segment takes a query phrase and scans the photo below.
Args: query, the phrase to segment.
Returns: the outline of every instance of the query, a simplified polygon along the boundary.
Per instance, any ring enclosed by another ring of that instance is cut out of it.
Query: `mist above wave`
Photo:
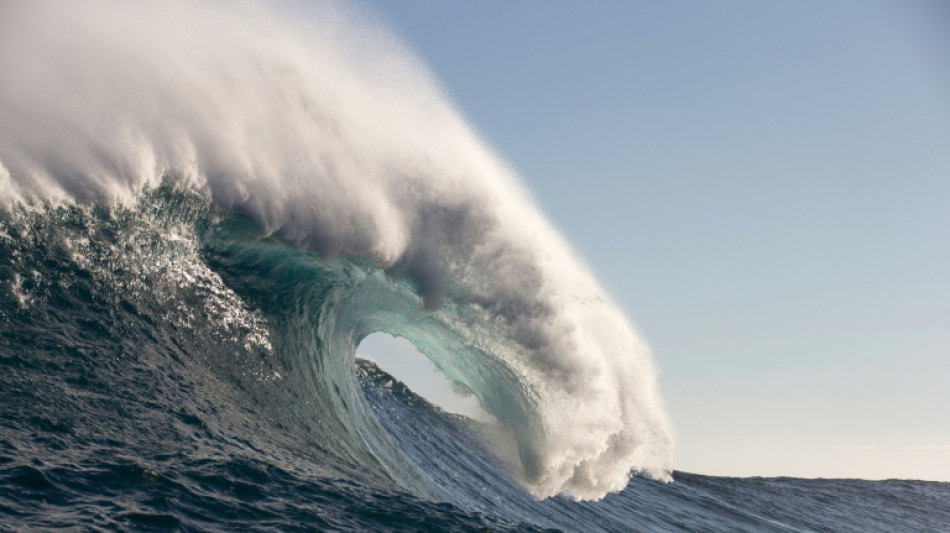
[[[467,311],[470,342],[508,369],[525,393],[519,405],[482,403],[516,434],[522,481],[539,498],[566,492],[578,498],[595,498],[624,487],[632,471],[665,478],[670,470],[672,440],[648,350],[622,315],[522,190],[513,172],[478,139],[428,72],[397,38],[365,17],[331,2],[305,8],[258,2],[92,0],[85,2],[43,0],[0,3],[0,203],[6,205],[57,202],[132,203],[145,191],[168,181],[199,190],[219,205],[251,217],[262,231],[327,258],[340,255],[367,258],[393,277],[412,280],[429,312],[448,304]]]

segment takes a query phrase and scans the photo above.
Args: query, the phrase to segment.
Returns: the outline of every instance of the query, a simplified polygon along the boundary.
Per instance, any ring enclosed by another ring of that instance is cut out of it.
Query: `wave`
[[[659,396],[654,365],[643,341],[523,190],[513,172],[488,149],[454,109],[430,74],[398,39],[364,15],[334,2],[295,8],[268,3],[93,1],[80,3],[42,0],[0,5],[0,199],[7,221],[28,218],[29,211],[111,209],[110,213],[152,213],[189,207],[204,214],[186,223],[166,224],[150,246],[178,246],[194,256],[187,264],[171,258],[134,265],[144,243],[130,240],[113,260],[133,269],[151,265],[173,286],[202,286],[216,296],[202,304],[221,325],[249,332],[243,343],[256,350],[299,354],[296,364],[310,367],[275,370],[268,376],[296,382],[287,389],[330,400],[297,407],[303,415],[333,428],[322,432],[335,452],[360,464],[377,464],[386,475],[412,485],[419,476],[396,451],[392,453],[357,384],[353,351],[361,338],[378,331],[409,338],[453,382],[471,392],[516,444],[504,459],[524,486],[539,499],[562,493],[591,500],[624,488],[633,472],[669,480],[672,452],[671,429]],[[281,316],[279,342],[260,316]],[[76,262],[90,261],[86,249],[76,252]],[[256,295],[252,306],[234,292]],[[244,277],[253,266],[256,287]],[[200,233],[201,224],[217,228],[210,234]],[[217,227],[208,212],[228,223]]]
[[[345,265],[362,264],[364,285],[327,312],[340,332],[313,320],[314,308],[326,303],[299,304],[300,345],[286,348],[313,354],[312,343],[327,343],[332,354],[316,357],[324,371],[318,379],[340,385],[347,405],[361,405],[352,384],[353,348],[361,337],[377,330],[409,338],[454,382],[467,389],[515,436],[518,456],[508,458],[527,487],[539,498],[566,492],[578,498],[598,498],[624,487],[632,471],[666,479],[670,470],[672,435],[658,395],[654,366],[642,341],[522,190],[511,172],[481,144],[418,62],[393,37],[334,4],[321,5],[303,21],[293,21],[269,4],[220,5],[215,2],[125,2],[97,0],[86,3],[57,2],[3,3],[0,18],[0,178],[5,206],[62,204],[132,206],[163,184],[195,191],[226,212],[246,218],[254,229],[231,254],[266,266],[271,277],[290,271],[306,249],[333,283],[354,283]],[[341,428],[353,425],[346,417],[366,414],[337,415]]]

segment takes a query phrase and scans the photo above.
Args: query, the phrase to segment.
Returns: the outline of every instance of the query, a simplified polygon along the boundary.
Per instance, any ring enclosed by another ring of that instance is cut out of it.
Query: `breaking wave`
[[[354,352],[361,338],[380,331],[409,339],[453,382],[471,393],[499,424],[480,430],[515,478],[538,499],[565,493],[576,499],[597,499],[626,487],[634,472],[669,480],[672,451],[671,429],[660,400],[654,366],[645,344],[520,186],[515,175],[478,139],[419,61],[395,37],[359,13],[334,3],[292,8],[263,3],[38,0],[0,4],[0,192],[6,245],[11,252],[5,291],[25,311],[51,290],[40,266],[29,266],[44,245],[102,291],[95,298],[115,304],[118,314],[133,313],[195,331],[198,349],[181,349],[178,357],[205,358],[263,404],[278,403],[313,434],[337,472],[356,467],[422,496],[432,496],[438,485],[366,401]]]

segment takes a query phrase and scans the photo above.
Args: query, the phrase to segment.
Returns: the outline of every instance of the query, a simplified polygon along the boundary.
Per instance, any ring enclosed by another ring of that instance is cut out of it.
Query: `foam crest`
[[[522,479],[535,496],[545,497],[564,492],[585,500],[624,488],[633,471],[665,478],[670,471],[672,440],[649,352],[623,316],[532,203],[512,172],[478,139],[419,61],[389,31],[334,3],[290,11],[273,4],[202,1],[40,1],[0,3],[0,196],[4,203],[133,203],[143,192],[167,180],[201,190],[220,206],[248,215],[266,233],[329,257],[342,256],[368,258],[392,277],[412,280],[430,313],[450,304],[480,318],[483,351],[506,367],[524,391],[518,406],[486,405],[516,435]]]

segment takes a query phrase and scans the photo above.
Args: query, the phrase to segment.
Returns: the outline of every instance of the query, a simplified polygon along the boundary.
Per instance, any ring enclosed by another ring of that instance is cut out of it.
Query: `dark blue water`
[[[0,228],[0,530],[241,531],[950,531],[950,484],[918,481],[809,480],[786,478],[722,478],[678,472],[670,484],[635,477],[624,491],[596,502],[577,502],[561,497],[540,501],[531,498],[492,451],[503,439],[491,427],[438,410],[372,364],[353,357],[358,340],[375,331],[391,331],[420,308],[409,287],[353,258],[326,259],[258,236],[241,216],[218,212],[194,195],[164,188],[146,196],[137,208],[60,207],[6,214]]]

